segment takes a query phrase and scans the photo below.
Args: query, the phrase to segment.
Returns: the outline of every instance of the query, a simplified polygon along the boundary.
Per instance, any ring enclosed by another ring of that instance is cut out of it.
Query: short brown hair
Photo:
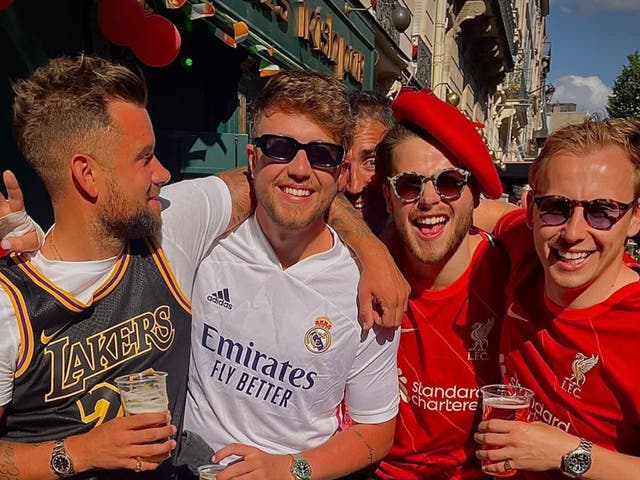
[[[608,146],[618,146],[624,151],[634,167],[633,181],[634,185],[634,193],[637,197],[640,193],[640,121],[635,120],[610,119],[606,120],[588,120],[580,124],[566,126],[551,135],[546,141],[539,155],[533,162],[529,171],[529,183],[534,190],[541,188],[539,184],[542,170],[547,161],[552,157],[560,153],[569,153],[577,155],[583,155],[599,151]]]
[[[387,177],[391,176],[393,157],[393,153],[400,143],[407,139],[415,137],[427,140],[433,138],[413,123],[406,121],[394,125],[385,135],[376,148],[376,177],[382,183],[386,182]]]
[[[354,123],[349,104],[347,92],[341,83],[334,77],[310,70],[299,71],[293,70],[286,70],[273,76],[255,100],[252,106],[252,127],[254,131],[258,121],[265,115],[277,110],[289,113],[299,113],[310,117],[336,142],[342,145],[346,150],[351,146],[353,139]]]
[[[145,108],[147,100],[147,91],[144,82],[129,69],[101,58],[83,55],[75,58],[63,57],[54,59],[47,65],[36,70],[29,78],[17,81],[13,86],[15,94],[13,106],[13,130],[20,151],[42,180],[50,194],[54,197],[64,183],[67,173],[64,167],[65,160],[77,152],[92,153],[97,139],[96,134],[107,131],[113,125],[108,110],[108,102],[120,100]]]

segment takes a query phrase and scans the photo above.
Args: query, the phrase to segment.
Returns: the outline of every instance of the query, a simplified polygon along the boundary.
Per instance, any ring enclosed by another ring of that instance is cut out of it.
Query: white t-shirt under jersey
[[[183,293],[190,299],[195,272],[199,263],[209,252],[216,238],[226,230],[231,216],[232,205],[229,191],[225,183],[217,177],[207,177],[168,185],[162,189],[161,197],[167,205],[162,212],[163,226],[158,239]],[[94,292],[110,274],[115,265],[116,257],[99,261],[81,262],[70,262],[50,261],[38,252],[32,259],[33,264],[54,283],[85,304],[92,296]],[[4,290],[0,288],[0,358],[0,406],[8,404],[11,400],[13,391],[13,382],[20,339],[15,314],[10,301]]]
[[[326,441],[338,428],[337,409],[344,395],[352,418],[359,423],[381,423],[396,416],[398,405],[398,384],[396,357],[399,333],[389,329],[372,330],[364,335],[358,322],[357,299],[358,269],[350,253],[332,230],[334,245],[328,251],[311,256],[284,270],[253,215],[235,232],[221,240],[200,266],[194,287],[191,361],[185,415],[185,428],[200,433],[215,450],[233,442],[251,445],[270,453],[293,453],[316,446]]]

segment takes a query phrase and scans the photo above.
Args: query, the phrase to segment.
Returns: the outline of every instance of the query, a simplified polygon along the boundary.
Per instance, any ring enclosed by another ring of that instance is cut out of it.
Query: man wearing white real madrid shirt
[[[357,318],[357,265],[334,231],[325,223],[324,216],[336,193],[344,146],[350,144],[353,128],[346,92],[336,79],[308,72],[283,72],[271,79],[256,102],[253,121],[254,142],[247,149],[258,204],[255,213],[238,230],[219,242],[199,267],[193,298],[192,353],[184,428],[200,433],[216,451],[217,462],[233,454],[244,458],[218,475],[219,480],[235,478],[286,479],[332,479],[363,468],[382,458],[391,446],[398,404],[396,361],[398,336],[392,329],[374,329],[362,334]],[[338,433],[339,410],[343,395],[355,425]]]

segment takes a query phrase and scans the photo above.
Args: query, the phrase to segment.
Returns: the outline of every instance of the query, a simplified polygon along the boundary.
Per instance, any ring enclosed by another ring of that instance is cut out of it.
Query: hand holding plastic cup
[[[168,399],[166,387],[166,381],[167,373],[163,372],[150,370],[138,373],[118,377],[114,380],[120,392],[121,400],[126,415],[134,415],[144,413],[151,413],[164,412],[168,410]],[[151,462],[160,462],[164,460],[164,456],[158,456],[156,457],[146,457],[142,459]]]
[[[482,399],[482,420],[497,419],[517,421],[521,421],[525,422],[529,420],[529,411],[534,395],[533,391],[525,387],[501,384],[485,385],[480,388]],[[516,473],[517,469],[511,469],[506,472],[493,472],[492,475],[497,476],[511,476]],[[484,449],[496,449],[502,447],[490,445],[485,445]],[[498,462],[488,460],[483,460],[482,464],[487,465]]]
[[[218,473],[224,470],[227,466],[220,464],[210,464],[204,465],[198,467],[199,480],[211,480],[215,479]]]
[[[167,373],[156,371],[146,371],[144,372],[121,376],[115,379],[115,383],[119,388],[123,407],[127,415],[133,415],[143,413],[151,413],[168,411],[168,400],[166,388],[166,381]]]

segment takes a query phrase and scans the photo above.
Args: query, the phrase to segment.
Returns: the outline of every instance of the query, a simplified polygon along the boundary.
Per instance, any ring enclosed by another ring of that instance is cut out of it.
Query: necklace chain
[[[51,241],[51,245],[55,254],[60,261],[64,261],[57,248],[56,245],[55,241],[53,237],[53,229],[51,233],[49,236],[49,237]]]

